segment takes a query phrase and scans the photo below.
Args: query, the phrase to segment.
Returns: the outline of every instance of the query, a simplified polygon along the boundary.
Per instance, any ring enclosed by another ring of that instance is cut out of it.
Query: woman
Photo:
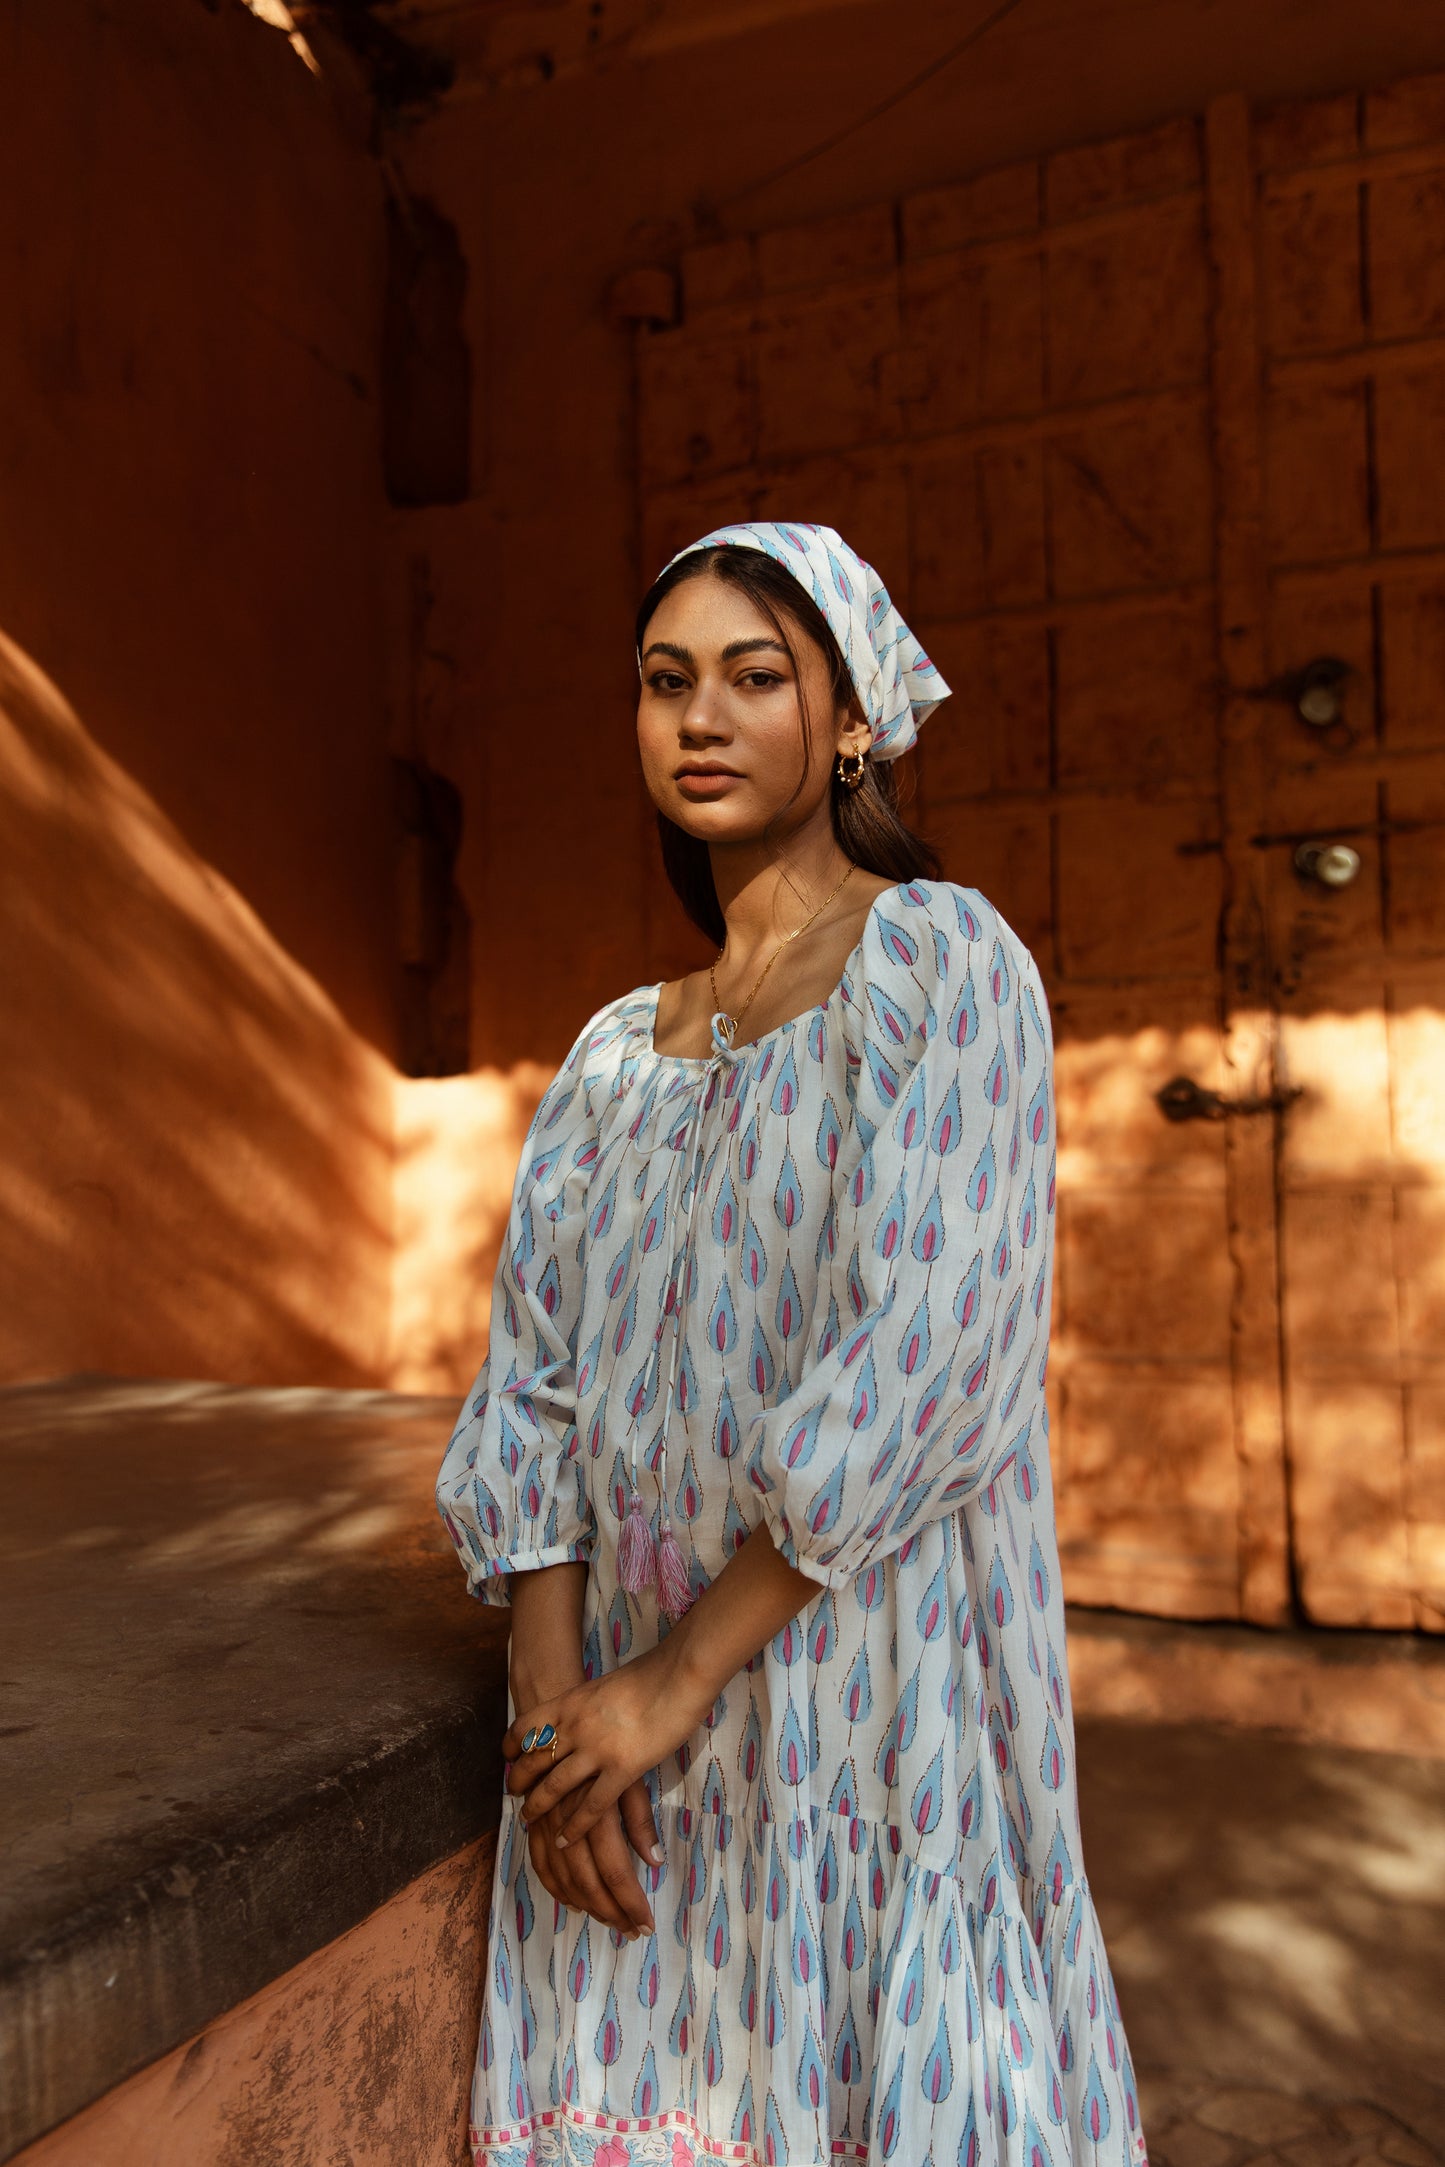
[[[639,612],[639,749],[674,887],[720,950],[712,969],[616,997],[592,1016],[536,1109],[495,1281],[490,1352],[441,1469],[438,1501],[478,1596],[513,1603],[507,1785],[490,1927],[490,1970],[473,2099],[475,2159],[487,2167],[696,2167],[703,2161],[1036,2167],[1144,2161],[1132,2070],[1080,1852],[1044,1399],[1054,1199],[1050,1030],[1034,961],[979,894],[936,878],[937,859],[899,820],[889,764],[948,692],[871,570],[828,528],[757,523],[720,530],[674,558]]]

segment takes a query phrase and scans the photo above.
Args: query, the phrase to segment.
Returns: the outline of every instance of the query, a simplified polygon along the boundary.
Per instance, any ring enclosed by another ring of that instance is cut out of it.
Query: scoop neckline
[[[896,896],[909,883],[901,881],[878,893],[870,906],[858,939],[845,960],[839,981],[825,999],[756,1038],[741,1043],[736,1049],[739,1054],[751,1053],[814,1019],[831,1008],[863,949],[876,912],[887,896]],[[646,1053],[653,1061],[697,1068],[710,1066],[717,1058],[716,1052],[703,1057],[662,1052],[654,1046],[654,1034],[658,1001],[664,981],[657,981],[642,989],[652,997],[640,1023]]]

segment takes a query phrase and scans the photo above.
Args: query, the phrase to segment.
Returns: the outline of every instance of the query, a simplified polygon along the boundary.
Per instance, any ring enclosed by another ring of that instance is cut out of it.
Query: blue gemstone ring
[[[526,1752],[532,1751],[537,1742],[537,1726],[532,1726],[521,1739],[521,1751]]]
[[[553,1743],[557,1736],[555,1728],[550,1722],[545,1724],[537,1734],[535,1742],[539,1749]]]

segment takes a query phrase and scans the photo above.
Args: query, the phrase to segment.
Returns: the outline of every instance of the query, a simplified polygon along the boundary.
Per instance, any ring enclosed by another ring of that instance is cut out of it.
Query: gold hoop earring
[[[850,791],[855,791],[861,786],[864,779],[865,755],[861,751],[848,754],[839,754],[835,770],[837,778],[845,784]],[[849,766],[850,760],[855,765]]]

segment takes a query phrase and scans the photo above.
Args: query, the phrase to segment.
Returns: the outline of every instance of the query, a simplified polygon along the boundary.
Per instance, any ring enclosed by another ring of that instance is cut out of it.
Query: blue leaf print
[[[779,1067],[770,1098],[771,1111],[782,1117],[788,1117],[797,1107],[800,1095],[797,1068],[792,1048],[789,1046]]]
[[[997,1167],[991,1134],[986,1141],[969,1178],[967,1196],[970,1207],[975,1213],[981,1215],[991,1201],[997,1185]]]
[[[924,2098],[935,2107],[948,2097],[953,2084],[953,2064],[947,2024],[947,2005],[941,2001],[933,2041],[924,2059],[921,2081]]]
[[[1011,990],[1011,978],[1001,944],[996,939],[989,965],[989,986],[992,997],[996,1005],[1002,1006],[1009,997]]]
[[[1054,1720],[1050,1716],[1047,1725],[1041,1759],[1041,1779],[1048,1790],[1058,1792],[1062,1787],[1067,1771],[1062,1741]]]
[[[886,2161],[893,2157],[903,2133],[903,2121],[901,2113],[901,2096],[903,2072],[903,2059],[900,2055],[896,2062],[884,2096],[878,2124],[878,2135],[882,2158]]]
[[[689,1522],[697,1518],[702,1506],[702,1492],[692,1448],[688,1446],[684,1455],[681,1475],[674,1498],[674,1509],[680,1519]]]
[[[768,1270],[767,1253],[749,1209],[746,1217],[743,1234],[741,1264],[742,1284],[755,1291],[765,1282]]]
[[[731,1176],[725,1162],[717,1199],[714,1206],[712,1222],[713,1238],[719,1247],[726,1248],[731,1244],[738,1227],[738,1203]]]
[[[886,953],[909,970],[917,960],[919,952],[918,943],[912,935],[894,921],[880,914],[878,921],[878,927]]]
[[[968,973],[965,978],[949,1014],[945,1028],[948,1041],[960,1051],[971,1047],[978,1034],[978,1010],[972,974]]]
[[[771,2050],[780,2044],[786,2033],[786,2010],[775,1963],[770,1963],[763,2015],[763,2036],[766,2044]]]
[[[775,1213],[781,1225],[790,1230],[801,1222],[804,1206],[803,1197],[790,1147],[785,1148],[773,1199]]]
[[[745,1945],[744,1970],[739,2002],[739,2019],[744,2029],[751,2033],[756,2027],[758,2008],[756,1954],[749,1940]]]
[[[660,2095],[655,2058],[652,2045],[648,2042],[644,2050],[641,2066],[632,2094],[632,2107],[635,2115],[645,2117],[655,2113],[660,2103]]]
[[[1084,2125],[1091,2141],[1097,2146],[1107,2136],[1111,2125],[1110,2111],[1095,2055],[1091,2050],[1087,2077],[1083,2111]]]
[[[859,2083],[864,2070],[856,2020],[850,1995],[846,2004],[843,2019],[839,2027],[834,2049],[833,2068],[838,2082],[847,2088]]]
[[[1048,1133],[1049,1107],[1048,1099],[1049,1081],[1047,1072],[1041,1079],[1030,1101],[1025,1116],[1025,1130],[1031,1142],[1037,1146],[1045,1141]]]
[[[753,1391],[760,1400],[766,1401],[772,1390],[775,1374],[772,1351],[760,1320],[755,1318],[749,1356],[749,1381]]]
[[[825,1589],[817,1599],[815,1613],[807,1629],[808,1652],[814,1664],[820,1666],[830,1662],[835,1651],[837,1640],[837,1620],[835,1595],[831,1589]]]
[[[602,2017],[597,2030],[595,2045],[597,2056],[604,2066],[610,2068],[617,2060],[621,2051],[622,2040],[614,1989],[609,1984]]]
[[[778,1769],[782,1781],[789,1786],[799,1786],[807,1771],[807,1753],[796,1710],[790,1699],[785,1710],[778,1747]]]
[[[917,1606],[916,1623],[920,1636],[925,1643],[931,1642],[941,1635],[947,1623],[946,1598],[946,1561],[942,1561],[934,1571]]]
[[[668,2047],[674,2056],[681,2057],[686,2054],[689,2034],[691,1980],[685,1979],[676,2002],[668,2034]]]
[[[924,1067],[920,1064],[913,1070],[895,1126],[897,1137],[903,1150],[911,1151],[923,1145],[926,1133],[926,1096]]]
[[[572,2000],[576,2003],[584,1999],[590,1987],[592,1972],[590,1945],[590,1927],[585,1921],[568,1967],[568,1985]]]
[[[873,1698],[866,1643],[860,1646],[849,1669],[842,1694],[842,1708],[849,1724],[866,1721],[872,1712]]]
[[[791,1341],[801,1330],[803,1319],[803,1306],[790,1258],[785,1257],[775,1312],[775,1319],[778,1331],[785,1343]]]
[[[956,1150],[963,1134],[963,1123],[958,1081],[955,1076],[950,1082],[934,1121],[929,1141],[931,1151],[941,1158],[946,1158]]]
[[[896,1102],[901,1079],[896,1068],[870,1039],[864,1046],[864,1059],[876,1096],[886,1107]]]
[[[723,1276],[719,1281],[718,1290],[707,1323],[708,1343],[720,1354],[729,1353],[737,1341],[737,1323],[727,1276]]]
[[[715,1970],[722,1970],[730,1954],[731,1940],[726,1890],[720,1879],[708,1921],[704,1950],[705,1957]]]
[[[911,1805],[911,1816],[915,1829],[921,1834],[929,1834],[937,1827],[941,1816],[943,1793],[943,1747],[941,1743],[915,1789]]]
[[[767,2167],[787,2167],[787,2143],[773,2092],[770,2087],[765,2102],[763,2137],[763,2157]]]

